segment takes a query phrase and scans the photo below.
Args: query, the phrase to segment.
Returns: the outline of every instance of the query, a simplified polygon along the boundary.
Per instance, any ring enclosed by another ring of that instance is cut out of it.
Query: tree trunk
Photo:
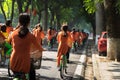
[[[27,12],[28,9],[30,4],[32,5],[31,2],[31,0],[28,0],[27,3],[26,8],[25,6],[25,11],[23,12]]]
[[[15,0],[12,0],[12,7],[11,18],[11,22],[13,20],[14,10],[14,6]]]
[[[116,10],[118,9],[115,8],[117,0],[104,0],[105,9],[106,13],[107,26],[108,38],[107,45],[108,43],[107,48],[107,55],[108,59],[111,59],[115,60],[113,59],[120,61],[120,44],[119,46],[120,42],[120,29],[119,25],[120,21],[120,16],[117,12]]]
[[[102,6],[105,6],[101,3],[98,3],[96,6],[97,9],[96,14],[96,34],[99,35],[101,34],[101,32],[106,30],[105,27],[105,18],[104,14],[105,16],[104,11],[104,7]]]
[[[38,15],[38,23],[40,23],[41,19],[41,12],[39,12]]]
[[[43,12],[43,19],[42,17],[43,24],[43,28],[46,32],[47,30],[48,18],[48,0],[44,0],[44,8],[45,8]]]
[[[50,26],[53,27],[54,25],[54,12],[51,8],[51,13],[50,22]]]
[[[97,3],[96,6],[97,9],[96,14],[96,44],[97,46],[98,38],[100,36],[101,32],[106,30],[105,25],[105,18],[104,7],[103,3]]]
[[[19,13],[22,13],[23,12],[22,8],[22,4],[21,0],[17,0],[17,2]]]
[[[59,13],[56,13],[56,17],[57,25],[57,30],[60,30],[61,28],[60,20],[60,16]]]

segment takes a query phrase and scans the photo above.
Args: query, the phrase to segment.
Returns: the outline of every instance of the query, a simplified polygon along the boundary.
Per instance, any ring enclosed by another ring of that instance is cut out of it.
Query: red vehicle
[[[101,35],[98,39],[98,50],[100,56],[102,54],[106,56],[107,50],[107,32],[105,30],[104,33],[103,31]]]

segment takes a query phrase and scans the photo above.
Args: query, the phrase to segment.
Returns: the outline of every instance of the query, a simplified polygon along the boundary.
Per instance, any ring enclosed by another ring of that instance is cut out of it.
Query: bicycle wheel
[[[67,74],[67,68],[65,68],[65,74]]]
[[[60,76],[63,80],[64,74],[64,69],[63,64],[60,68]]]
[[[8,66],[8,76],[11,77],[10,68],[9,63]]]
[[[13,74],[10,68],[10,63],[8,61],[8,68],[7,66],[8,70],[8,75],[9,77],[13,77]]]
[[[65,73],[67,73],[67,69],[66,62],[67,58],[66,60],[66,55],[62,55],[62,59],[60,63],[60,76],[63,80]]]

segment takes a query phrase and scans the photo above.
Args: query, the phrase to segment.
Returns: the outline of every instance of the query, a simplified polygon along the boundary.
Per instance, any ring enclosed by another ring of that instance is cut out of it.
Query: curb
[[[93,68],[93,72],[94,80],[101,80],[100,77],[100,73],[98,69],[99,69],[98,63],[96,57],[97,59],[96,54],[97,56],[96,52],[92,51],[92,60]]]
[[[80,56],[79,62],[73,76],[73,79],[71,80],[83,80],[84,78],[84,74],[86,61],[87,56],[86,55],[86,48],[82,53],[81,58]]]

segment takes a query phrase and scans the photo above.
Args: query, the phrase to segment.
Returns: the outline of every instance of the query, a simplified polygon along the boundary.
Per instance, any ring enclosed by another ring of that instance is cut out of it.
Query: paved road
[[[55,50],[53,51],[45,51],[43,54],[42,66],[40,70],[36,70],[38,71],[36,72],[40,74],[40,80],[60,80],[60,77],[58,69],[56,66],[56,61],[57,51]],[[72,77],[76,68],[78,61],[80,57],[80,54],[72,54],[71,52],[70,57],[70,63],[68,65],[68,70],[67,68],[68,72],[67,78],[69,78],[65,80],[71,80],[70,76],[71,77]]]
[[[53,49],[52,51],[44,51],[43,54],[42,64],[41,69],[36,70],[37,80],[61,80],[58,69],[56,66],[56,59],[57,53],[57,49]],[[79,57],[80,59],[80,54],[82,53],[79,53],[83,51],[78,51],[78,53],[74,54],[76,53],[72,54],[74,53],[70,53],[70,63],[68,65],[68,69],[67,67],[68,74],[66,75],[66,79],[64,80],[71,80],[74,74],[74,72],[78,63]],[[5,78],[9,77],[7,75],[7,69],[3,68],[0,68],[0,80],[6,80],[8,79],[3,79],[3,76]]]

